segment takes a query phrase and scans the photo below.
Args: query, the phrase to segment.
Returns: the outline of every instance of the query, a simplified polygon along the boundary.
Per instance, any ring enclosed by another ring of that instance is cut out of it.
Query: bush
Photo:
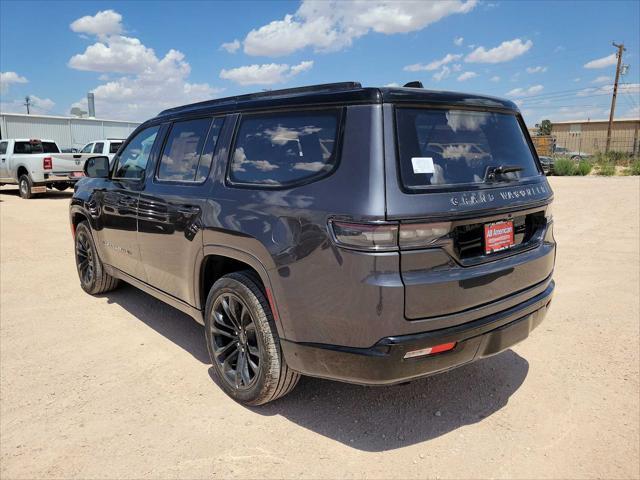
[[[573,175],[576,168],[576,165],[574,161],[570,159],[565,157],[561,157],[556,159],[554,163],[554,174],[558,176],[569,176]]]
[[[589,161],[585,160],[581,160],[577,165],[574,165],[574,175],[584,176],[589,175],[592,169],[592,165]]]
[[[615,166],[613,163],[605,162],[601,162],[598,166],[598,170],[597,174],[603,176],[611,176],[615,175]]]
[[[631,163],[629,170],[628,171],[629,176],[630,175],[640,175],[640,160],[636,160]]]

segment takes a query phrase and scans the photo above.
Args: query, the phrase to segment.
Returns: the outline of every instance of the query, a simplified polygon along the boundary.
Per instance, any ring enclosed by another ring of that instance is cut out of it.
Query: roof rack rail
[[[188,109],[234,103],[262,98],[279,97],[277,96],[307,93],[319,93],[363,88],[359,82],[337,82],[333,83],[321,84],[283,89],[265,91],[242,95],[209,100],[182,106],[166,109],[160,112],[159,115],[180,111],[184,109]]]

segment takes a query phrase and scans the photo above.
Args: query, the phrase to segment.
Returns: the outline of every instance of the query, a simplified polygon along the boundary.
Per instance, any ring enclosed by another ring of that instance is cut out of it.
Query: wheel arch
[[[260,260],[251,254],[231,247],[211,245],[203,247],[202,256],[196,267],[194,287],[195,299],[199,303],[196,307],[204,310],[208,293],[214,282],[222,276],[233,272],[247,270],[253,272],[264,291],[271,308],[279,336],[284,337],[277,303],[274,297],[270,279],[267,270]]]

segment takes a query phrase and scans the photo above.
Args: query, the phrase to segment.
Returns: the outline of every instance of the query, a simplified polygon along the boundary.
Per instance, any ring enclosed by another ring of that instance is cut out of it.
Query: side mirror
[[[83,169],[85,176],[93,178],[109,178],[109,161],[108,157],[104,156],[97,156],[95,157],[91,157],[88,159],[86,161]]]

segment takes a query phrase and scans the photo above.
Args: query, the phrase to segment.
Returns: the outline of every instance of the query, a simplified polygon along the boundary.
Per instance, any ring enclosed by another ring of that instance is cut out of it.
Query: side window
[[[314,111],[251,115],[243,116],[237,134],[229,176],[230,181],[247,184],[259,184],[267,186],[283,186],[306,181],[323,175],[333,169],[337,162],[336,145],[340,110]]]
[[[103,142],[99,142],[97,143],[96,143],[93,149],[93,153],[97,153],[102,154],[103,152],[104,144]]]
[[[138,133],[127,145],[118,158],[118,164],[113,178],[138,179],[143,178],[149,156],[155,140],[157,136],[160,126],[154,126],[145,129]]]
[[[208,176],[216,143],[222,123],[222,119],[199,119],[175,122],[170,131],[159,165],[157,177],[159,180],[191,182],[195,181],[200,182],[204,181]]]
[[[110,154],[114,154],[117,153],[118,150],[122,144],[121,142],[111,142],[109,148],[109,152]]]
[[[7,148],[7,146],[8,142],[0,142],[0,154],[6,154]]]
[[[91,144],[87,144],[85,147],[84,146],[80,152],[81,153],[92,153],[93,143],[89,143]]]

